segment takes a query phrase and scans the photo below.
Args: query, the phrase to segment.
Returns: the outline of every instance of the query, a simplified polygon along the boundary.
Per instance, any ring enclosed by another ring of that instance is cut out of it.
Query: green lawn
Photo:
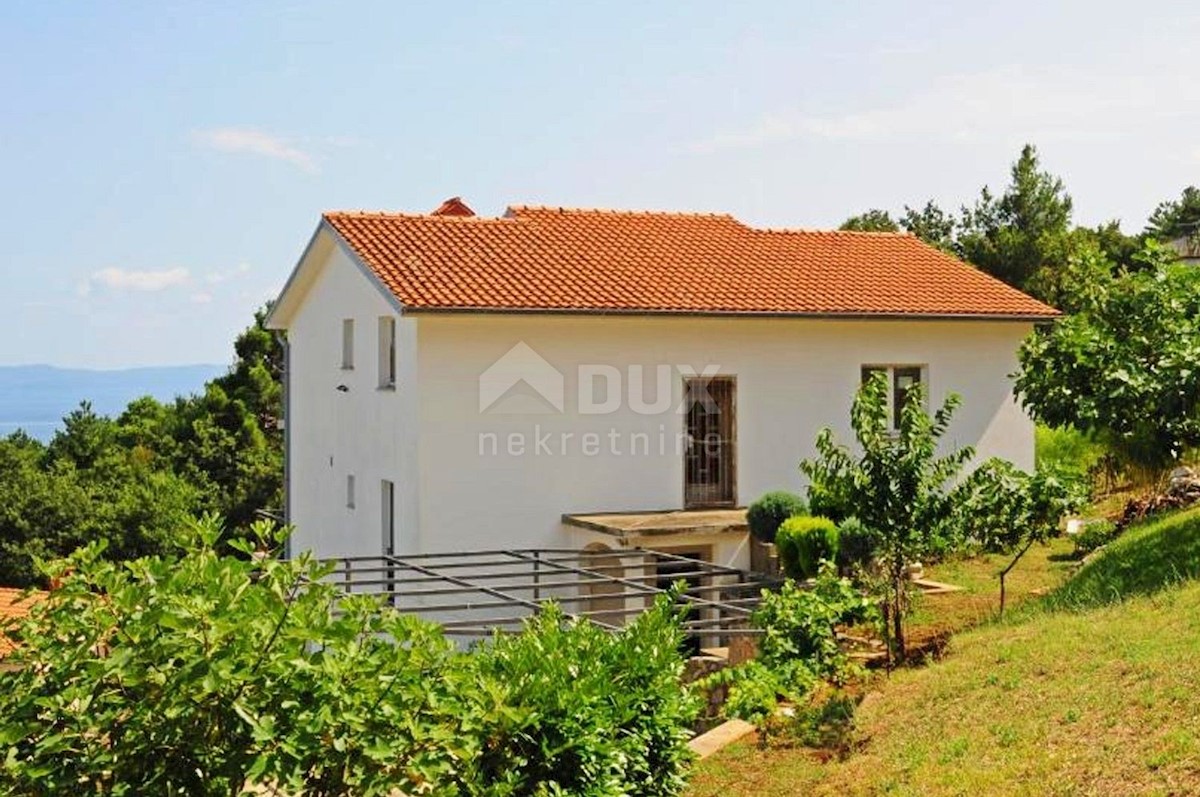
[[[975,557],[944,562],[926,568],[926,578],[960,587],[962,591],[918,597],[910,622],[916,638],[962,630],[996,619],[999,607],[999,586],[998,573],[1010,562],[1010,556],[1003,554],[983,554]],[[1007,578],[1009,609],[1014,608],[1030,598],[1046,593],[1063,583],[1078,565],[1070,556],[1075,544],[1064,536],[1030,549]]]
[[[1200,794],[1200,582],[1179,580],[1200,573],[1200,510],[1194,510],[1134,529],[1045,600],[1027,604],[1003,622],[992,622],[954,636],[944,658],[926,667],[902,671],[876,683],[859,709],[856,748],[843,760],[824,763],[815,751],[801,748],[756,749],[753,744],[738,744],[698,766],[692,796],[753,794],[1052,795]],[[963,578],[967,580],[973,566],[962,562]]]

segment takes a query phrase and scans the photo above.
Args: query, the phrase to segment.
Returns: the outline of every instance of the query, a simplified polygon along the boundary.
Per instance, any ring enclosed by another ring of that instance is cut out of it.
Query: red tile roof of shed
[[[1058,315],[1054,309],[905,233],[901,234],[753,229],[728,215],[612,211],[516,206],[501,218],[439,214],[423,215],[331,211],[323,217],[408,310],[538,311],[643,313],[948,316],[1046,318]]]
[[[25,597],[25,590],[17,588],[0,587],[0,657],[4,656],[12,650],[13,644],[4,632],[3,627],[11,621],[19,620],[27,616],[32,606],[44,597],[45,593],[40,591],[35,591]]]

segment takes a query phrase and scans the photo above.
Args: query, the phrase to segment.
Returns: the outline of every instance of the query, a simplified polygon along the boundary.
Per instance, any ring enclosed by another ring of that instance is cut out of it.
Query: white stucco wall
[[[338,246],[315,247],[311,256],[325,259],[324,266],[287,331],[290,349],[289,444],[289,515],[296,528],[291,543],[292,551],[313,550],[323,557],[380,554],[382,549],[381,482],[386,479],[395,483],[397,550],[412,550],[417,543],[413,531],[417,526],[416,431],[416,320],[399,317],[381,293]],[[378,318],[389,315],[397,319],[397,382],[395,390],[378,389]],[[342,369],[342,320],[355,319],[353,370]],[[355,475],[355,507],[347,508],[346,475]]]
[[[638,414],[624,396],[612,414],[591,415],[578,412],[579,364],[614,366],[627,383],[631,364],[645,367],[645,399],[653,403],[656,365],[687,366],[699,373],[707,366],[737,377],[738,503],[744,505],[769,489],[801,489],[798,460],[813,455],[816,432],[831,425],[843,442],[852,441],[847,413],[864,364],[892,363],[925,365],[933,404],[953,390],[964,398],[948,437],[957,445],[975,444],[980,457],[1001,456],[1028,470],[1033,466],[1033,426],[1012,399],[1009,374],[1015,370],[1018,343],[1031,329],[1026,323],[976,321],[848,321],[781,319],[427,315],[418,317],[419,530],[414,539],[421,550],[575,546],[583,539],[559,524],[562,513],[681,508],[684,463],[675,443],[684,419],[674,411],[682,397],[682,372],[670,374],[671,410],[659,415]],[[520,341],[528,345],[565,376],[565,411],[536,414],[479,411],[478,377]],[[643,433],[651,443],[649,454],[630,455],[630,434]],[[742,558],[732,544],[717,550],[717,561]],[[583,450],[583,433],[598,435],[599,452]],[[383,431],[363,445],[382,445]],[[552,449],[538,451],[539,437]]]
[[[561,526],[562,513],[672,509],[683,506],[683,458],[679,446],[683,369],[737,376],[737,502],[744,506],[769,489],[802,489],[797,462],[814,454],[813,442],[819,428],[832,425],[841,441],[850,442],[848,411],[864,364],[922,364],[935,406],[951,390],[964,398],[949,435],[955,445],[977,445],[980,458],[1000,455],[1029,470],[1033,465],[1033,427],[1010,396],[1017,347],[1031,327],[1025,323],[974,321],[835,320],[533,315],[399,315],[364,271],[339,247],[320,237],[310,253],[319,274],[289,322],[290,364],[290,516],[296,527],[292,550],[314,549],[320,556],[377,555],[382,551],[381,479],[396,483],[397,551],[406,552],[532,547],[581,547],[603,537]],[[520,342],[527,345],[564,376],[564,407],[561,413],[520,385],[488,411],[480,412],[479,376]],[[613,412],[592,415],[580,409],[579,365],[614,368],[622,383]],[[397,319],[397,389],[378,389],[377,319],[388,314]],[[655,415],[638,412],[629,399],[632,366],[642,366],[644,403],[655,404],[659,365],[670,366],[668,409]],[[742,566],[748,562],[743,539],[694,540],[712,545],[715,562]],[[342,321],[355,319],[355,369],[341,369]],[[346,507],[346,475],[356,476],[355,508]],[[636,434],[649,451],[630,452]],[[672,546],[692,542],[681,538],[662,541]],[[513,410],[542,409],[541,415]]]

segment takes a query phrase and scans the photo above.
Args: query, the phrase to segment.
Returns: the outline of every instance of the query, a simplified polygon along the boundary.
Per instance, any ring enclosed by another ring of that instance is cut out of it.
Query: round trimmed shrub
[[[838,542],[839,548],[836,560],[839,570],[846,572],[852,571],[857,565],[864,568],[869,566],[875,554],[873,538],[864,524],[857,517],[848,517],[838,525]]]
[[[808,508],[802,496],[786,491],[773,491],[765,494],[749,506],[747,513],[747,521],[750,531],[756,539],[764,543],[775,543],[778,529],[783,522],[792,517],[808,514]]]
[[[799,516],[790,518],[782,523],[777,531],[776,544],[781,565],[788,576],[798,580],[816,577],[821,561],[836,561],[839,549],[838,527],[830,518]]]

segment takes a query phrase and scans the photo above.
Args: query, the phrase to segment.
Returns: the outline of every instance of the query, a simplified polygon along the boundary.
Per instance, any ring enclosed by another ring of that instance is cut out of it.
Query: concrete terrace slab
[[[742,508],[729,509],[713,509],[640,511],[578,514],[564,514],[562,520],[565,524],[611,535],[622,539],[687,534],[727,534],[747,532],[746,510]]]
[[[703,760],[723,748],[743,738],[756,730],[754,725],[739,719],[732,719],[701,735],[694,738],[687,744],[699,760]]]

